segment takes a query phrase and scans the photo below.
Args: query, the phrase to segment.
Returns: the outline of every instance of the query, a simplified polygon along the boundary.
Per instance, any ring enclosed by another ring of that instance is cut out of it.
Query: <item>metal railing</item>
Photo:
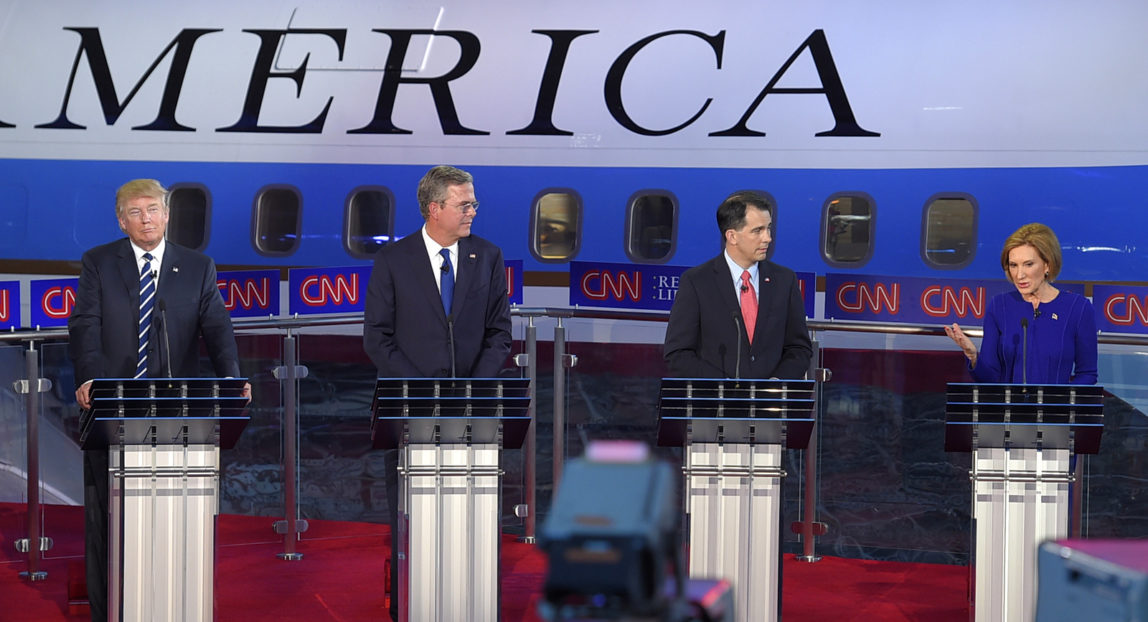
[[[318,317],[239,319],[233,323],[238,334],[266,331],[283,333],[284,365],[276,369],[276,376],[284,385],[284,515],[287,519],[275,527],[284,534],[284,552],[278,555],[283,559],[298,559],[303,557],[295,551],[296,540],[306,528],[306,521],[297,518],[297,488],[298,451],[296,434],[298,381],[307,376],[307,368],[297,364],[295,335],[301,330],[325,327],[362,325],[361,313]],[[526,321],[523,352],[514,357],[515,365],[525,370],[531,381],[531,416],[534,417],[538,375],[536,319],[547,318],[554,320],[553,481],[556,489],[561,479],[565,450],[566,405],[564,397],[569,372],[577,363],[577,357],[567,352],[567,333],[563,321],[572,319],[664,322],[668,320],[668,312],[635,311],[557,307],[514,307],[510,314]],[[67,340],[66,329],[12,331],[0,333],[0,344],[25,344],[25,378],[16,382],[15,390],[24,395],[27,409],[28,538],[16,544],[28,557],[27,570],[20,575],[34,581],[45,578],[46,574],[39,567],[43,551],[51,547],[51,539],[40,532],[40,474],[39,437],[40,393],[49,390],[51,379],[40,378],[38,345]],[[814,433],[804,458],[804,479],[807,484],[802,503],[801,519],[790,526],[802,539],[802,559],[816,561],[815,538],[825,533],[825,525],[817,521],[817,437]],[[944,336],[944,328],[938,325],[843,321],[809,321],[808,326],[819,351],[818,332],[837,331],[902,335]],[[524,520],[526,541],[533,541],[536,529],[537,503],[535,426],[531,426],[525,445],[525,507],[515,507],[515,513]],[[1099,344],[1148,346],[1148,335],[1098,333]],[[817,383],[817,395],[821,394],[820,385],[830,379],[830,371],[819,367],[819,354],[811,364],[810,375]],[[980,329],[971,327],[964,332],[973,338],[982,337]],[[819,421],[824,408],[818,398],[817,411]]]

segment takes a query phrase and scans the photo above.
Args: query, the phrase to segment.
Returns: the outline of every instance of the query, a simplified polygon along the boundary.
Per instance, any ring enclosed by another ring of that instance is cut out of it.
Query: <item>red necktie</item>
[[[747,269],[741,276],[740,300],[742,316],[744,321],[747,335],[750,343],[753,341],[756,318],[758,311],[758,303],[753,290],[750,280],[751,275]]]

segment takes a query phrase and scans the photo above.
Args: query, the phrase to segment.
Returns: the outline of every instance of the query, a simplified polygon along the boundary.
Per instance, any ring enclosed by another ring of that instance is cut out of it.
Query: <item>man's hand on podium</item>
[[[75,394],[78,405],[84,410],[88,410],[91,406],[90,401],[90,393],[92,381],[90,380],[77,387]]]

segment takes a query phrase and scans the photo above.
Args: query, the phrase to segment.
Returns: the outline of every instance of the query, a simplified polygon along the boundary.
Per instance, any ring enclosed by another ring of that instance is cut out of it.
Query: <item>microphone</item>
[[[164,298],[158,298],[157,303],[162,334],[163,343],[166,354],[166,368],[167,378],[172,378],[170,344],[166,319],[166,306]]]
[[[1039,308],[1035,308],[1037,309],[1034,309],[1034,318],[1039,318],[1041,315],[1041,311]]]
[[[454,323],[452,315],[447,315],[448,337],[448,341],[450,353],[451,374],[452,379],[457,377],[456,366],[456,361],[455,344],[453,327]]]
[[[444,261],[442,265],[440,267],[440,272],[445,273],[449,271],[449,267],[447,263],[447,262]]]
[[[740,292],[743,293],[747,292],[749,288],[748,287],[744,282],[743,282],[740,287]]]
[[[1022,336],[1022,384],[1027,384],[1027,340],[1028,322],[1027,318],[1021,318]]]
[[[742,331],[740,311],[734,311],[732,315],[736,328],[736,334],[735,336],[737,345],[734,380],[740,380],[740,368],[741,346],[741,335]]]

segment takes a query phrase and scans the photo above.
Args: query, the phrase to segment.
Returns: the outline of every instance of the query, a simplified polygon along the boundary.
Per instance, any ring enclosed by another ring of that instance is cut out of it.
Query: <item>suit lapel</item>
[[[451,313],[456,317],[461,310],[466,298],[466,293],[476,280],[475,274],[477,270],[478,260],[478,255],[470,238],[459,238],[458,253],[454,295],[452,301]]]
[[[769,317],[769,307],[771,302],[775,300],[775,289],[769,262],[762,261],[757,264],[759,269],[757,286],[758,302],[758,310],[755,328],[755,333],[758,328],[764,327]],[[763,339],[755,339],[754,346],[765,342]]]
[[[138,309],[139,305],[139,283],[140,279],[139,268],[133,251],[129,241],[125,239],[118,249],[117,254],[119,258],[118,265],[121,277],[124,283],[125,289],[132,301],[132,307]]]
[[[713,273],[713,282],[718,290],[717,294],[725,307],[730,318],[734,317],[735,312],[740,319],[740,302],[734,291],[733,282],[733,276],[726,261],[724,253],[711,261],[711,266]],[[741,334],[745,335],[745,330],[743,325]]]
[[[178,283],[180,282],[179,265],[181,257],[179,250],[174,244],[166,242],[162,262],[158,270],[160,277],[157,284],[156,297],[157,302],[165,298],[165,293],[179,288]]]
[[[415,280],[415,288],[425,297],[430,308],[435,309],[439,317],[445,324],[446,314],[442,304],[441,295],[437,285],[433,271],[439,268],[431,262],[421,229],[407,236],[403,241],[409,240],[404,249],[406,267]]]

